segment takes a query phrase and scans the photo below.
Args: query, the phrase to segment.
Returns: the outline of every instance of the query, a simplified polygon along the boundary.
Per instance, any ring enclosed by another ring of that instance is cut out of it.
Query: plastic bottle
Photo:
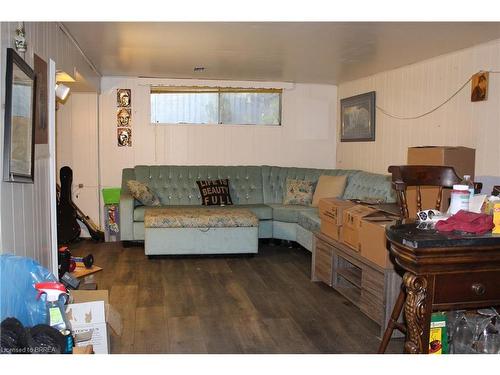
[[[62,309],[59,304],[59,297],[62,295],[67,296],[67,291],[63,284],[56,282],[40,282],[42,283],[35,283],[35,287],[38,291],[38,299],[42,294],[46,294],[46,299],[48,315],[48,320],[47,324],[61,331],[68,328],[68,322],[67,324],[65,313]]]
[[[470,191],[470,197],[468,198],[472,198],[473,195],[474,197],[474,184],[472,180],[470,175],[464,175],[463,179],[460,184],[461,185],[466,185],[468,188],[469,193]]]
[[[461,210],[468,211],[469,207],[469,203],[470,193],[467,185],[453,185],[453,189],[451,193],[451,200],[449,209],[449,213],[453,215],[454,214]]]

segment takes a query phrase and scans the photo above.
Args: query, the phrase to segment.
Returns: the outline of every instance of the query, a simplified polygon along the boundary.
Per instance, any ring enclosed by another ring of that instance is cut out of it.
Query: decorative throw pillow
[[[233,205],[232,200],[230,195],[229,184],[229,179],[217,179],[215,180],[201,180],[196,182],[200,191],[202,201],[202,205]]]
[[[335,176],[321,175],[319,179],[313,196],[312,203],[312,207],[317,207],[321,198],[337,198],[342,196],[344,192],[346,184],[347,179],[347,175]]]
[[[155,193],[145,184],[141,182],[134,180],[128,180],[127,183],[128,188],[133,197],[146,206],[158,206],[161,204],[159,199]]]
[[[283,205],[302,205],[306,206],[310,205],[312,201],[314,188],[314,184],[312,181],[291,179],[287,178],[286,181],[286,190]]]

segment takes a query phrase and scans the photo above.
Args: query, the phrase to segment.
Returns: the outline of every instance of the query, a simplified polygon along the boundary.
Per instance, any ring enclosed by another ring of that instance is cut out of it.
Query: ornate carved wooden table
[[[406,299],[404,309],[407,327],[405,346],[405,353],[428,353],[429,344],[430,317],[433,311],[477,308],[500,305],[500,235],[485,234],[481,235],[450,234],[446,235],[433,230],[418,229],[416,223],[404,224],[394,225],[386,229],[386,236],[390,243],[390,251],[395,261],[405,272],[403,282],[406,289]]]

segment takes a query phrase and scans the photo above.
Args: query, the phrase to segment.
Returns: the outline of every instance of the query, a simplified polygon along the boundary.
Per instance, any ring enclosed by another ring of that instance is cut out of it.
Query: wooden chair
[[[440,210],[441,205],[443,188],[452,188],[454,184],[459,184],[461,179],[452,167],[443,166],[400,165],[402,166],[391,166],[387,169],[392,175],[392,185],[396,192],[400,211],[400,215],[402,219],[409,219],[408,201],[406,193],[407,187],[416,187],[416,207],[417,211],[422,210],[422,205],[421,186],[430,186],[439,187],[434,209]],[[401,289],[392,312],[378,350],[378,354],[385,353],[393,332],[395,328],[406,334],[406,327],[404,323],[398,322],[404,305],[406,295],[402,284]]]

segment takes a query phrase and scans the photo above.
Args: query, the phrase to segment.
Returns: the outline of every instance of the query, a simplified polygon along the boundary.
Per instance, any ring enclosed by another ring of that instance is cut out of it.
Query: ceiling
[[[102,75],[184,78],[272,81],[337,84],[398,67],[495,39],[500,38],[500,22],[395,22],[267,22],[248,23],[241,22],[64,22],[65,26]],[[197,66],[206,67],[202,73],[192,71]]]

